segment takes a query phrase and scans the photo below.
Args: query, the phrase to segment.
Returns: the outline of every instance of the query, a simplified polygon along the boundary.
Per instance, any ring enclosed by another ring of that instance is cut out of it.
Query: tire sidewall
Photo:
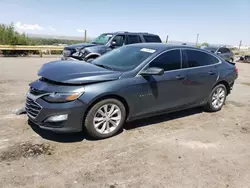
[[[212,89],[212,90],[209,97],[208,103],[210,111],[217,112],[215,111],[220,111],[224,104],[226,100],[227,94],[227,90],[225,86],[226,85],[220,84],[216,86]],[[215,108],[212,104],[212,97],[214,93],[218,88],[223,88],[223,89],[225,92],[225,96],[222,106],[218,108]]]
[[[90,63],[96,58],[90,58],[86,60],[88,61],[86,62]]]
[[[88,112],[84,122],[84,127],[90,136],[96,139],[101,139],[110,137],[116,134],[122,127],[125,121],[126,115],[126,110],[123,104],[119,100],[115,99],[105,99],[101,101],[92,106],[90,110]],[[121,120],[119,124],[116,128],[115,130],[110,133],[104,134],[99,133],[94,127],[93,120],[96,113],[99,108],[106,104],[113,104],[117,105],[120,109],[121,111]]]

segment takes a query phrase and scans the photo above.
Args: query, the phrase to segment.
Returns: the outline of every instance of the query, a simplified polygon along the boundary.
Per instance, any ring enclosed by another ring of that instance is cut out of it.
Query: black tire
[[[125,121],[126,115],[126,110],[123,104],[123,103],[116,99],[111,98],[109,99],[105,99],[97,103],[93,106],[91,108],[87,113],[84,123],[84,127],[87,132],[89,136],[95,139],[102,139],[110,137],[116,134],[122,127]],[[95,115],[98,109],[104,105],[106,104],[113,104],[117,105],[120,109],[121,113],[121,118],[120,122],[116,128],[115,129],[115,130],[109,133],[102,134],[97,131],[94,126],[93,121]]]
[[[227,96],[227,91],[226,86],[222,84],[219,84],[215,86],[212,90],[209,96],[207,103],[204,107],[207,111],[211,112],[215,112],[220,111],[224,104]],[[225,91],[225,95],[224,100],[221,106],[217,108],[214,107],[212,103],[212,99],[213,95],[216,91],[219,87],[220,88],[224,90]]]

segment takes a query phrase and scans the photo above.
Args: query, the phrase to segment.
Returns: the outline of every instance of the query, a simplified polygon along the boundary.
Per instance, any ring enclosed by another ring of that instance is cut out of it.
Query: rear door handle
[[[213,71],[209,71],[208,74],[211,75],[215,75],[215,72]]]
[[[176,75],[176,79],[179,80],[184,80],[185,78],[185,76],[178,75],[177,77]]]

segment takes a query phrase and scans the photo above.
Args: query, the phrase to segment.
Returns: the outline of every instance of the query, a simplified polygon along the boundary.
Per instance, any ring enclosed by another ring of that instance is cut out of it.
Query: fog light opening
[[[62,115],[56,115],[49,117],[44,121],[46,122],[57,122],[64,121],[68,119],[68,114],[64,114]]]

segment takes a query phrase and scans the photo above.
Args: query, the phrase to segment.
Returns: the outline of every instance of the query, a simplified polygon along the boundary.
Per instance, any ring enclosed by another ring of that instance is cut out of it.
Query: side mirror
[[[110,44],[111,49],[112,48],[115,47],[117,43],[115,42],[117,41],[112,41]]]
[[[164,70],[161,68],[155,67],[151,67],[147,69],[142,71],[142,72],[139,74],[143,76],[156,75],[163,75],[164,74]]]

